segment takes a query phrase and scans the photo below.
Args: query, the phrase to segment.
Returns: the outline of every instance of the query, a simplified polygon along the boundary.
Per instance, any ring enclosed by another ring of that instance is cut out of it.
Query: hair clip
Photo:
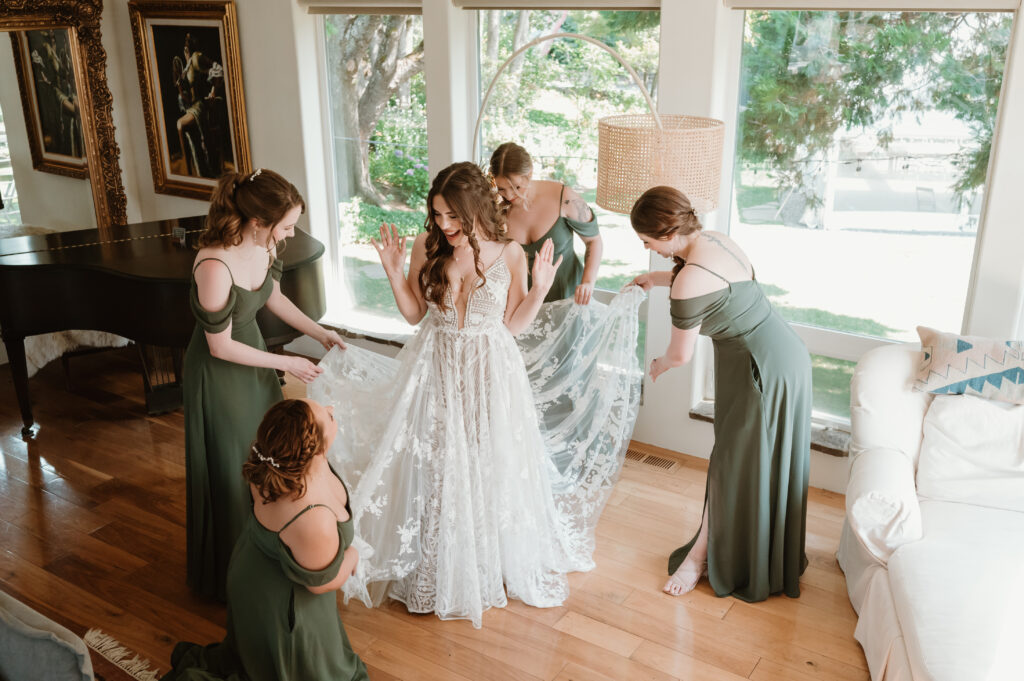
[[[280,465],[271,457],[267,457],[263,456],[255,445],[253,445],[252,448],[253,453],[255,453],[257,457],[261,462],[268,463],[272,466],[279,469]]]
[[[262,173],[262,168],[257,168],[247,179],[248,182],[251,182]]]

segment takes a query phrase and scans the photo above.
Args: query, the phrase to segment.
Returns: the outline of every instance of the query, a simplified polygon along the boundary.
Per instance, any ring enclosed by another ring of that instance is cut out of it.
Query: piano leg
[[[18,337],[12,338],[5,335],[3,339],[7,354],[16,393],[23,421],[22,435],[28,437],[32,435],[34,422],[29,394],[26,358],[24,348],[24,337]]]

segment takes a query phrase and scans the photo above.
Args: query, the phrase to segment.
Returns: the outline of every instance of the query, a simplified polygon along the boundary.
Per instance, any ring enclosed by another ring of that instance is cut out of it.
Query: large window
[[[21,220],[11,163],[10,153],[8,147],[6,130],[2,111],[0,111],[0,229],[6,227],[17,226],[21,224]]]
[[[428,188],[426,87],[470,89],[465,82],[425,82],[423,21],[419,15],[329,15],[323,19],[327,86],[336,183],[337,229],[332,243],[339,284],[331,290],[330,315],[347,326],[382,338],[412,332],[399,314],[370,238],[376,235],[381,222],[393,223],[409,237],[423,229]],[[507,139],[523,144],[535,158],[537,178],[559,180],[576,189],[596,210],[605,246],[598,287],[615,291],[648,266],[649,257],[630,227],[627,216],[606,212],[594,204],[596,188],[597,120],[606,115],[646,109],[645,101],[623,67],[607,53],[585,42],[565,39],[544,43],[529,50],[503,74],[486,108],[476,162],[485,163],[492,149]],[[473,14],[478,21],[480,92],[485,90],[498,66],[515,50],[536,37],[555,32],[577,32],[598,39],[619,52],[636,70],[656,97],[659,12],[609,11],[487,10]],[[583,243],[575,244],[582,259]]]
[[[879,342],[917,340],[916,325],[959,332],[963,318],[1012,19],[1009,13],[748,11],[745,20],[732,213],[730,232],[755,262],[757,276],[773,304],[788,321],[827,332],[803,333],[814,356],[815,410],[841,418],[849,417],[849,383],[857,348],[869,337]]]
[[[597,122],[602,116],[647,110],[643,96],[620,63],[598,47],[570,38],[541,43],[525,52],[503,72],[485,108],[481,129],[481,159],[486,162],[495,147],[506,141],[518,142],[529,151],[535,162],[534,178],[559,181],[576,189],[595,209],[605,247],[597,287],[616,291],[649,266],[649,256],[631,228],[627,216],[603,210],[595,204],[597,163]],[[633,66],[656,101],[660,14],[652,11],[524,10],[485,10],[479,12],[481,94],[486,90],[499,66],[524,44],[544,35],[561,32],[579,33],[607,44]],[[578,239],[575,245],[582,259],[584,246]]]
[[[540,43],[523,53],[503,71],[483,112],[479,155],[485,165],[492,151],[503,142],[512,141],[524,146],[535,160],[534,178],[559,181],[575,189],[592,207],[599,222],[604,251],[596,287],[616,292],[638,274],[649,270],[649,255],[631,228],[627,215],[609,212],[595,205],[597,166],[597,122],[603,116],[647,110],[644,97],[621,64],[598,47],[579,40],[562,38]],[[534,10],[485,10],[478,13],[480,56],[480,92],[484,94],[498,68],[517,50],[534,39],[559,32],[577,33],[599,40],[618,52],[636,71],[656,102],[660,13],[652,11]],[[642,360],[647,321],[642,319],[638,349]],[[574,244],[581,261],[584,256],[584,245],[578,238]]]
[[[334,242],[335,258],[341,285],[332,289],[331,310],[348,327],[382,336],[398,335],[411,331],[396,308],[388,280],[369,238],[378,237],[380,223],[395,224],[403,234],[411,236],[422,230],[426,218],[425,203],[430,181],[427,165],[426,119],[422,20],[419,15],[332,15],[323,19],[331,129],[333,143],[338,224]]]

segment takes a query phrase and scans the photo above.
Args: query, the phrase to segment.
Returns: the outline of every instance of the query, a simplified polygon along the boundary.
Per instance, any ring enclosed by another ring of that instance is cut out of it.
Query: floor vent
[[[645,453],[632,448],[628,448],[626,454],[626,459],[637,462],[667,471],[673,470],[678,463],[674,460]]]
[[[626,453],[626,459],[635,461],[642,462],[646,455],[643,453],[633,449],[629,448]]]
[[[656,467],[665,470],[670,470],[674,468],[676,464],[675,461],[653,455],[648,455],[643,461],[642,463]]]

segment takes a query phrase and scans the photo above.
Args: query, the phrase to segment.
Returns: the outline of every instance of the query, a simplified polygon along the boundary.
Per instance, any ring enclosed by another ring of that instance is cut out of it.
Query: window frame
[[[742,63],[743,30],[746,10],[795,10],[818,11],[855,10],[873,11],[1014,12],[1014,27],[1011,34],[992,143],[992,152],[986,178],[986,188],[972,255],[972,264],[961,321],[960,333],[970,333],[971,322],[980,296],[978,291],[979,263],[987,232],[987,217],[997,158],[1009,124],[1005,110],[1012,77],[1010,65],[1016,51],[1020,49],[1020,25],[1022,0],[773,0],[723,0],[726,13],[739,15],[731,30],[724,31],[725,43],[716,55],[728,54],[727,83],[724,87],[731,88],[731,94],[718,100],[731,102],[731,109],[726,109],[726,126],[734,141],[730,148],[727,141],[729,173],[723,168],[723,177],[730,177],[727,200],[723,191],[720,207],[721,230],[728,234],[737,215],[732,209],[733,167],[736,155],[735,139],[738,123],[738,102]],[[878,347],[905,343],[898,340],[873,337],[794,322],[789,325],[804,342],[811,354],[856,362],[867,352]],[[697,368],[691,391],[694,406],[713,397],[709,388],[713,383],[709,343],[698,349]],[[850,420],[814,410],[813,419],[816,423],[848,430]],[[1024,327],[1024,319],[1018,317],[1018,324]],[[1018,92],[1024,85],[1024,81],[1017,84]]]
[[[472,26],[460,48],[478,55],[476,14],[468,9],[661,9],[661,37],[659,51],[659,112],[713,116],[726,122],[725,149],[734,149],[743,34],[743,9],[876,10],[1013,11],[1014,23],[1000,99],[984,202],[979,222],[961,332],[998,337],[1024,337],[1024,271],[1019,265],[1019,239],[1007,230],[988,227],[1016,219],[1017,178],[1024,175],[1024,128],[1012,124],[1024,114],[1024,35],[1019,0],[710,0],[688,3],[647,0],[641,8],[629,0],[507,0],[313,0],[295,0],[307,13],[388,11],[398,13],[422,13],[432,26],[446,24],[461,12],[472,17]],[[433,114],[432,99],[428,100],[428,135],[431,174],[453,160],[455,151],[461,144],[463,158],[473,157],[469,148],[472,124],[479,104],[478,77],[466,77],[464,88],[458,88],[450,70],[455,50],[434,56],[431,46],[437,39],[425,42],[425,76],[429,81],[428,96],[438,94],[442,107],[460,101],[470,124],[460,129],[456,121]],[[667,416],[656,402],[687,399],[689,408],[704,400],[711,362],[710,343],[699,343],[692,370],[676,371],[655,385],[645,385],[649,405],[641,410],[636,433],[645,441],[698,453],[707,444],[706,423],[695,429],[683,427],[673,436],[658,425]],[[791,324],[813,354],[855,361],[872,348],[898,342],[797,324]],[[667,332],[658,323],[668,318],[668,298],[659,294],[648,299],[647,358],[657,357],[663,351]],[[705,228],[728,230],[731,221],[732,185],[734,153],[725,153],[722,175],[731,180],[722,184],[718,211],[707,216]],[[667,269],[669,263],[652,254],[650,270]],[[337,223],[337,205],[329,208],[332,229]],[[331,176],[330,199],[333,203],[333,161],[326,164]],[[695,40],[665,40],[671,35],[692,35]],[[325,137],[332,141],[328,117],[324,117]],[[323,45],[317,44],[317,59],[324,64]],[[337,277],[327,285],[338,286]],[[332,244],[332,260],[338,251]],[[463,90],[454,97],[451,90]]]

